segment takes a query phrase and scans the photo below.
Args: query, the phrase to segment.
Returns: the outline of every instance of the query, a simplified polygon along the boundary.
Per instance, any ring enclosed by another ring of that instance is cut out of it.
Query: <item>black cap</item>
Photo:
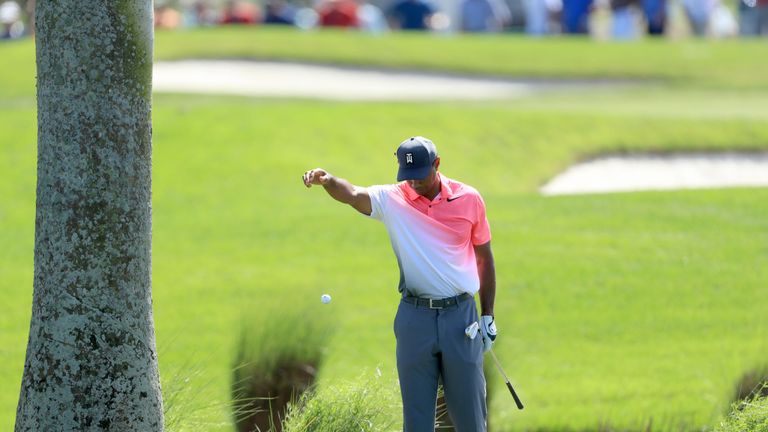
[[[405,140],[398,147],[396,154],[399,166],[397,177],[397,181],[410,180],[421,180],[429,176],[433,164],[437,157],[437,151],[433,142],[425,137],[417,136]]]

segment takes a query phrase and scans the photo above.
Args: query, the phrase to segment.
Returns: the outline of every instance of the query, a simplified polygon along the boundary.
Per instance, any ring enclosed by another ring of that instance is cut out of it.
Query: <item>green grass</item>
[[[393,419],[398,409],[399,389],[390,381],[386,381],[379,375],[367,376],[363,375],[352,381],[328,385],[317,392],[307,393],[295,404],[289,410],[283,429],[287,432],[386,432],[398,429]]]
[[[726,420],[722,422],[716,430],[718,432],[764,432],[768,431],[768,397],[763,397],[742,402],[734,406],[732,411]]]
[[[383,227],[330,200],[321,190],[306,190],[300,183],[301,172],[319,165],[362,185],[394,181],[394,147],[403,137],[421,133],[440,145],[443,173],[477,186],[487,201],[499,282],[496,309],[500,335],[496,350],[527,408],[518,412],[495,374],[490,413],[495,430],[593,430],[601,425],[636,431],[651,422],[654,430],[713,429],[729,407],[734,385],[745,372],[765,363],[768,352],[768,289],[768,189],[740,189],[544,198],[535,189],[571,162],[601,152],[655,150],[768,149],[767,91],[757,89],[768,74],[742,75],[741,66],[765,71],[765,46],[748,42],[613,45],[561,40],[529,41],[516,38],[443,38],[406,35],[375,38],[326,32],[316,35],[234,30],[157,34],[157,57],[213,55],[210,46],[224,40],[221,57],[262,56],[461,70],[478,59],[478,72],[584,76],[595,73],[618,77],[637,63],[645,65],[631,76],[668,80],[647,89],[561,94],[510,102],[418,104],[305,102],[198,96],[155,95],[154,108],[153,240],[153,290],[161,375],[166,394],[191,394],[196,427],[177,426],[176,430],[230,430],[229,385],[242,317],[254,313],[269,315],[312,301],[339,329],[328,344],[318,392],[358,380],[361,371],[380,368],[383,382],[395,382],[393,319],[396,303],[397,268]],[[19,66],[0,70],[0,285],[6,306],[0,318],[0,431],[13,427],[31,308],[35,173],[34,53],[30,42],[0,45],[0,55]],[[689,50],[707,53],[699,63],[664,59]],[[330,306],[318,302],[324,291],[334,296]],[[536,50],[537,55],[517,56],[514,51]],[[372,59],[377,49],[384,60]]]

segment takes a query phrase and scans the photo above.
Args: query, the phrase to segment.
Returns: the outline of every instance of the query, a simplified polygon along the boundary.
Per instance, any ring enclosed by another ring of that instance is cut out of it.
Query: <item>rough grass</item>
[[[768,397],[756,398],[739,403],[734,405],[732,410],[726,419],[717,427],[716,432],[764,432],[768,431]]]
[[[497,352],[527,408],[517,412],[503,385],[496,385],[490,410],[496,430],[594,430],[605,425],[617,430],[696,430],[716,427],[738,379],[768,355],[768,290],[768,190],[744,189],[542,198],[535,188],[572,161],[600,152],[724,149],[768,149],[764,90],[738,91],[742,70],[727,75],[725,67],[693,62],[694,68],[675,63],[695,83],[680,90],[676,80],[647,94],[639,90],[567,95],[492,104],[354,104],[156,95],[154,106],[153,282],[156,327],[164,389],[181,375],[175,372],[191,361],[202,371],[188,376],[188,388],[199,392],[206,406],[193,429],[231,430],[229,405],[232,355],[245,311],[280,312],[313,298],[318,311],[329,311],[339,330],[330,341],[318,389],[358,379],[360,371],[380,366],[383,382],[394,382],[394,340],[391,329],[396,303],[397,269],[383,227],[299,184],[302,171],[320,165],[361,185],[393,181],[395,165],[392,150],[402,137],[418,133],[432,137],[441,146],[443,172],[472,184],[484,193],[493,230],[499,284],[496,310],[500,334]],[[12,429],[31,308],[35,173],[35,113],[31,43],[0,45],[0,53],[18,67],[0,70],[0,284],[5,304],[0,323],[0,430]],[[620,45],[660,70],[647,76],[669,76],[655,50],[700,50],[760,72],[766,56],[741,57],[766,45],[698,43]],[[563,74],[579,74],[580,65],[568,60],[572,48],[596,71],[600,56],[620,64],[607,47],[576,41],[530,41],[540,54]],[[514,50],[516,38],[503,42],[460,40],[456,44],[487,51],[483,61],[515,70],[522,57],[499,54],[502,45]],[[334,61],[334,43],[342,54],[357,45],[356,61],[364,61],[377,46],[323,33],[314,48]],[[235,48],[252,34],[231,30],[186,35],[206,54],[198,39],[225,38]],[[437,53],[444,47],[442,38],[375,40]],[[265,31],[265,46],[282,48],[287,58],[300,36]],[[166,43],[180,46],[185,34],[158,34],[158,56]],[[329,306],[320,305],[319,296],[326,291],[335,298]]]
[[[399,400],[397,387],[390,381],[385,381],[379,373],[371,376],[361,376],[351,382],[330,384],[314,392],[307,393],[289,409],[283,430],[287,432],[382,432],[396,430],[399,426],[394,414],[399,409],[398,404]]]

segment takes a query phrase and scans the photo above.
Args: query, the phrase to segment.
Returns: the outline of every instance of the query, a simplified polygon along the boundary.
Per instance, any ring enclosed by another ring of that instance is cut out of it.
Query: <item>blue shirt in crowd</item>
[[[589,11],[592,4],[593,0],[563,0],[562,16],[563,24],[563,31],[566,33],[588,33],[588,21]]]
[[[404,0],[395,4],[391,10],[390,15],[400,24],[400,28],[406,30],[424,30],[428,29],[426,22],[427,18],[434,13],[434,8],[429,4],[422,0]]]

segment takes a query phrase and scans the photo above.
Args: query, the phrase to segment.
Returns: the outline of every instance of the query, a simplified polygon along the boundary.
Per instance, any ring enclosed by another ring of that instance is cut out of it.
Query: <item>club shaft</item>
[[[511,384],[498,359],[495,354],[491,348],[490,352],[497,368],[503,377],[505,381],[506,385],[512,396],[516,404],[518,409],[522,410],[524,407],[522,403]]]

